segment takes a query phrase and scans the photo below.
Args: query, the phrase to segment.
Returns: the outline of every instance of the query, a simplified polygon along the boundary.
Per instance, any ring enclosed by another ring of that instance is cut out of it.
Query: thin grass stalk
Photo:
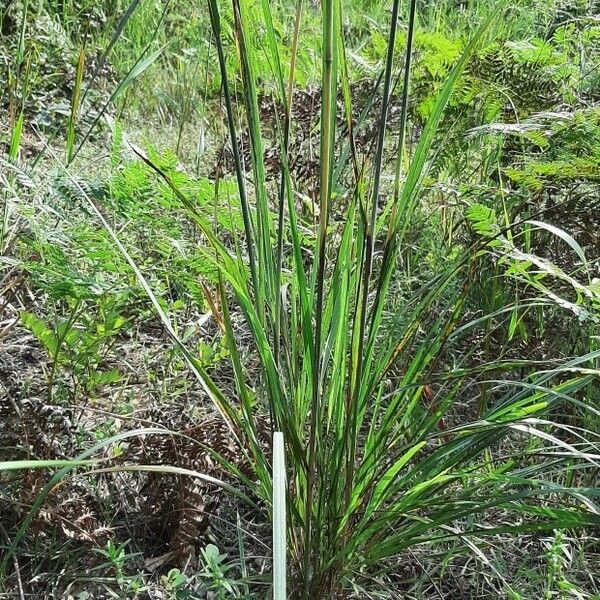
[[[29,0],[25,0],[23,4],[22,12],[22,16],[21,27],[19,37],[19,41],[17,53],[17,70],[16,79],[18,83],[21,73],[22,64],[25,58],[25,39],[27,28],[27,20],[29,8]]]
[[[208,5],[212,31],[216,46],[221,78],[221,85],[226,108],[228,127],[241,206],[247,245],[248,256],[254,293],[258,294],[260,289],[255,247],[255,230],[246,189],[245,176],[239,152],[235,123],[235,115],[233,109],[227,73],[226,61],[221,36],[220,14],[216,0],[208,0]]]
[[[353,132],[352,137],[349,133],[348,140],[343,145],[341,149],[339,158],[337,162],[333,177],[334,185],[338,182],[347,164],[348,159],[348,155],[352,156],[352,148],[351,146],[354,136],[367,121],[374,103],[376,99],[377,93],[381,85],[385,70],[381,70],[373,86],[366,103],[360,114],[356,120],[356,127],[353,123],[349,125],[349,131]],[[360,175],[356,177],[356,182],[363,181],[363,174],[366,169],[366,160],[363,163],[358,171]],[[343,57],[344,62],[346,62],[345,55],[345,45],[343,51],[344,52],[340,53]],[[342,36],[343,31],[340,31],[340,39]],[[343,40],[340,42],[343,44]]]
[[[16,178],[16,173],[12,173],[6,180],[8,186],[0,192],[3,199],[2,218],[2,222],[0,226],[0,253],[5,254],[10,244],[10,239],[9,224],[10,218],[9,195],[9,186],[12,186]],[[16,162],[18,160],[24,124],[24,115],[22,109],[19,116],[12,125],[8,155],[9,159]]]
[[[347,146],[349,149],[355,180],[358,188],[359,182],[363,181],[362,174],[362,170],[360,166],[355,142],[354,123],[351,92],[349,83],[350,79],[346,57],[346,49],[342,21],[340,16],[339,31],[340,50],[339,50],[341,73],[341,80],[346,118],[346,126],[348,130],[347,137]],[[343,148],[342,155],[338,160],[338,165],[334,174],[334,183],[336,182],[341,171],[339,167],[345,163],[343,155],[345,148]],[[341,7],[338,2],[338,11],[341,15]],[[361,120],[361,115],[359,115],[358,123],[360,124]]]
[[[75,145],[75,139],[77,119],[81,97],[80,99],[85,65],[85,40],[80,49],[79,54],[76,71],[75,83],[71,100],[71,111],[69,121],[66,141],[67,163],[72,161]]]
[[[165,47],[163,47],[149,55],[147,54],[154,43],[156,39],[162,23],[168,11],[171,0],[166,0],[158,23],[153,32],[152,38],[146,46],[143,51],[122,80],[118,84],[111,94],[109,98],[100,109],[89,127],[78,144],[76,149],[72,152],[71,157],[66,166],[70,166],[86,144],[92,132],[103,117],[111,104],[113,104],[135,79],[148,69],[161,54]],[[57,128],[53,133],[52,137],[56,136],[61,130]],[[40,160],[41,153],[36,160]]]
[[[398,201],[400,194],[400,186],[403,167],[403,160],[405,148],[406,133],[408,116],[408,106],[412,60],[416,10],[416,0],[410,0],[405,58],[403,74],[403,84],[401,100],[401,108],[398,145],[394,185],[392,214],[390,218],[388,229],[388,239],[392,234],[392,225],[396,220],[396,214]]]
[[[302,19],[303,0],[297,0],[294,22],[294,27],[291,50],[291,55],[289,73],[287,92],[287,97],[288,101],[287,108],[287,114],[291,116],[295,78],[299,41],[300,28]]]
[[[83,102],[86,98],[94,82],[106,64],[109,54],[120,37],[125,27],[136,10],[141,1],[142,0],[132,0],[125,11],[120,17],[114,32],[110,39],[109,43],[103,51],[98,60],[95,68],[84,90],[81,100]]]
[[[320,164],[320,204],[319,225],[317,235],[315,317],[314,354],[315,358],[312,375],[312,397],[310,411],[310,420],[307,483],[305,509],[305,538],[304,561],[305,595],[309,594],[311,564],[311,551],[316,556],[316,550],[312,548],[313,526],[313,510],[314,487],[320,478],[317,468],[318,425],[321,414],[321,360],[322,316],[324,305],[324,289],[326,272],[326,247],[332,177],[333,146],[336,110],[335,95],[336,80],[335,61],[335,0],[323,0],[322,17],[322,41],[323,51],[322,64]]]
[[[271,235],[272,229],[265,182],[266,178],[256,84],[253,49],[246,35],[246,30],[252,28],[251,19],[244,0],[232,0],[233,10],[243,84],[243,95],[250,139],[250,146],[252,165],[252,174],[256,205],[256,230],[255,243],[258,250],[257,254],[259,275],[258,280],[259,289],[255,291],[257,298],[257,307],[261,320],[272,329],[273,314],[268,315],[267,307],[273,311],[275,304],[275,283],[273,255],[271,245]]]
[[[280,74],[282,88],[281,91],[284,108],[284,117],[282,154],[283,162],[280,182],[278,203],[277,247],[276,251],[275,286],[277,294],[275,306],[275,320],[274,347],[276,358],[280,361],[282,332],[282,309],[281,278],[283,267],[284,224],[286,197],[292,194],[288,160],[289,154],[289,144],[294,87],[300,28],[302,15],[303,0],[297,0],[295,14],[288,83],[287,90],[283,86],[283,81],[278,50],[275,43],[274,52],[277,69]],[[268,2],[263,0],[263,5],[267,5],[265,11],[269,17],[267,21],[270,34],[274,40],[274,35]]]
[[[16,58],[14,78],[8,77],[8,98],[7,115],[8,125],[11,130],[11,137],[9,154],[12,158],[16,158],[20,144],[21,134],[23,126],[23,119],[24,107],[27,91],[27,75],[31,65],[31,61],[30,56],[25,65],[26,51],[25,37],[26,37],[29,0],[25,0],[23,4]],[[21,88],[21,106],[17,107],[18,89]],[[25,76],[22,75],[25,70]],[[14,135],[18,132],[18,136]]]

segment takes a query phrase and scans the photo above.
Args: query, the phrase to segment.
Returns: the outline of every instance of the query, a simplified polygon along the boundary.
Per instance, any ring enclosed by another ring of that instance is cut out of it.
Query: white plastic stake
[[[283,432],[274,432],[273,439],[273,600],[286,600],[286,479]]]

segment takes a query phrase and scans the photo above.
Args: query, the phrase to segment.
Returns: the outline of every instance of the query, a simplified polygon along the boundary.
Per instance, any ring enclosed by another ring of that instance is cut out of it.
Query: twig
[[[20,569],[16,553],[13,553],[13,556],[12,556],[19,594],[20,600],[25,600],[25,596],[21,576]],[[10,544],[10,538],[4,526],[0,522],[0,531],[6,538],[8,544]]]

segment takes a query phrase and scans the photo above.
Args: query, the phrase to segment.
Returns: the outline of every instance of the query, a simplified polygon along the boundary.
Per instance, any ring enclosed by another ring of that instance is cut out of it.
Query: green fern
[[[499,225],[498,225],[496,212],[491,208],[477,203],[472,205],[467,209],[466,216],[468,220],[472,225],[475,231],[480,235],[487,237],[494,237],[499,233],[500,229]]]

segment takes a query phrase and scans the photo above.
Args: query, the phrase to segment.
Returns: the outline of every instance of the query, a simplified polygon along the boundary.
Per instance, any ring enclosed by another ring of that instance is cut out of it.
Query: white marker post
[[[273,600],[286,600],[286,479],[283,432],[274,432],[273,439],[273,562]]]

